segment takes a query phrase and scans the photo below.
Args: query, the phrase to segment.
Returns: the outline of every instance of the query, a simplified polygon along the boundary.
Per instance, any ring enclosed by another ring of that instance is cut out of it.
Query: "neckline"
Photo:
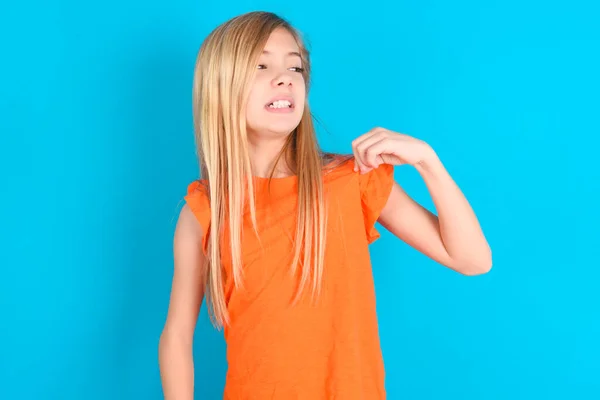
[[[290,176],[278,177],[269,177],[253,176],[253,180],[258,183],[261,183],[268,184],[269,182],[274,183],[278,183],[295,182],[299,176],[295,175],[288,175]]]
[[[266,185],[270,184],[274,185],[287,186],[297,184],[298,180],[298,175],[296,174],[286,176],[282,177],[272,177],[272,178],[253,175],[253,181],[258,185]],[[336,164],[339,160],[334,159],[322,167],[325,167],[321,173],[323,178],[328,176],[335,171],[336,171],[341,167],[347,164],[347,160],[342,160],[337,166],[334,170],[328,171],[326,174],[324,171],[331,166]]]

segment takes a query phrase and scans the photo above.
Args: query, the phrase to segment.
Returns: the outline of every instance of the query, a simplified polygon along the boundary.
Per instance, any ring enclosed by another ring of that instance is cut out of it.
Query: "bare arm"
[[[187,204],[181,210],[175,231],[173,244],[174,268],[170,300],[166,321],[159,341],[159,365],[164,395],[166,400],[193,400],[194,390],[193,336],[204,294],[205,274],[205,258],[201,248],[203,234],[202,229]]]
[[[390,196],[378,220],[387,230],[436,261],[454,270],[466,275],[476,275],[488,272],[491,268],[492,262],[491,250],[469,203],[431,147],[423,141],[407,135],[377,127],[355,139],[352,143],[355,160],[355,170],[366,173],[382,164],[397,165],[409,164],[415,167],[423,178],[437,210],[439,217],[430,212],[410,198],[398,185],[394,183]]]
[[[474,213],[465,197],[436,156],[432,155],[416,166],[426,184],[439,215],[439,218],[414,201],[395,182],[387,203],[380,216],[379,222],[388,230],[411,246],[438,262],[460,273],[467,275],[476,275],[488,272],[491,268],[492,261],[490,248]]]

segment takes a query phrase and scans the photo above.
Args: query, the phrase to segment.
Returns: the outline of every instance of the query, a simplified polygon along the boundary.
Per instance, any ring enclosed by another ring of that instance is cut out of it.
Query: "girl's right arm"
[[[167,317],[159,342],[159,367],[165,400],[193,400],[194,391],[193,336],[204,294],[205,280],[205,270],[204,255],[202,251],[202,241],[203,235],[202,228],[187,204],[181,210],[175,230],[173,242],[174,271]]]

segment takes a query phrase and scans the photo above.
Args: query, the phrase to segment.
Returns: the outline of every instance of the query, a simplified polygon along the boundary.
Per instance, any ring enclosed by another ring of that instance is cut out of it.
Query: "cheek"
[[[260,93],[255,89],[257,88],[253,88],[250,92],[248,96],[246,108],[246,112],[247,118],[251,118],[253,116],[251,115],[256,115],[257,108],[258,109],[260,109]]]
[[[248,97],[247,108],[247,112],[255,111],[260,110],[263,105],[265,105],[261,103],[264,101],[265,95],[264,83],[259,79],[255,79],[252,84]]]
[[[305,105],[306,99],[306,94],[304,88],[301,88],[303,89],[297,91],[296,96],[297,103],[296,105],[299,109],[303,110]]]
[[[301,78],[296,84],[297,88],[296,96],[303,101],[305,101],[304,100],[306,96],[306,86],[304,81],[305,80]]]

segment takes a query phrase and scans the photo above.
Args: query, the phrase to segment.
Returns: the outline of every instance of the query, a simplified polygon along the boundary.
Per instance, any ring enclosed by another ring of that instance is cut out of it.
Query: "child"
[[[193,109],[202,179],[189,184],[174,236],[174,273],[169,309],[159,348],[160,369],[166,399],[193,399],[192,339],[202,299],[206,296],[213,324],[224,328],[228,363],[224,399],[385,399],[384,369],[378,333],[374,291],[368,247],[380,234],[374,229],[377,220],[393,234],[440,263],[465,275],[482,274],[491,268],[491,252],[471,208],[431,148],[423,141],[378,127],[352,141],[353,155],[346,156],[324,153],[318,147],[307,99],[310,74],[309,56],[297,31],[274,13],[254,12],[237,17],[216,28],[206,39],[199,52],[194,78]],[[414,202],[393,180],[393,167],[405,163],[416,167],[427,184],[440,218]]]

